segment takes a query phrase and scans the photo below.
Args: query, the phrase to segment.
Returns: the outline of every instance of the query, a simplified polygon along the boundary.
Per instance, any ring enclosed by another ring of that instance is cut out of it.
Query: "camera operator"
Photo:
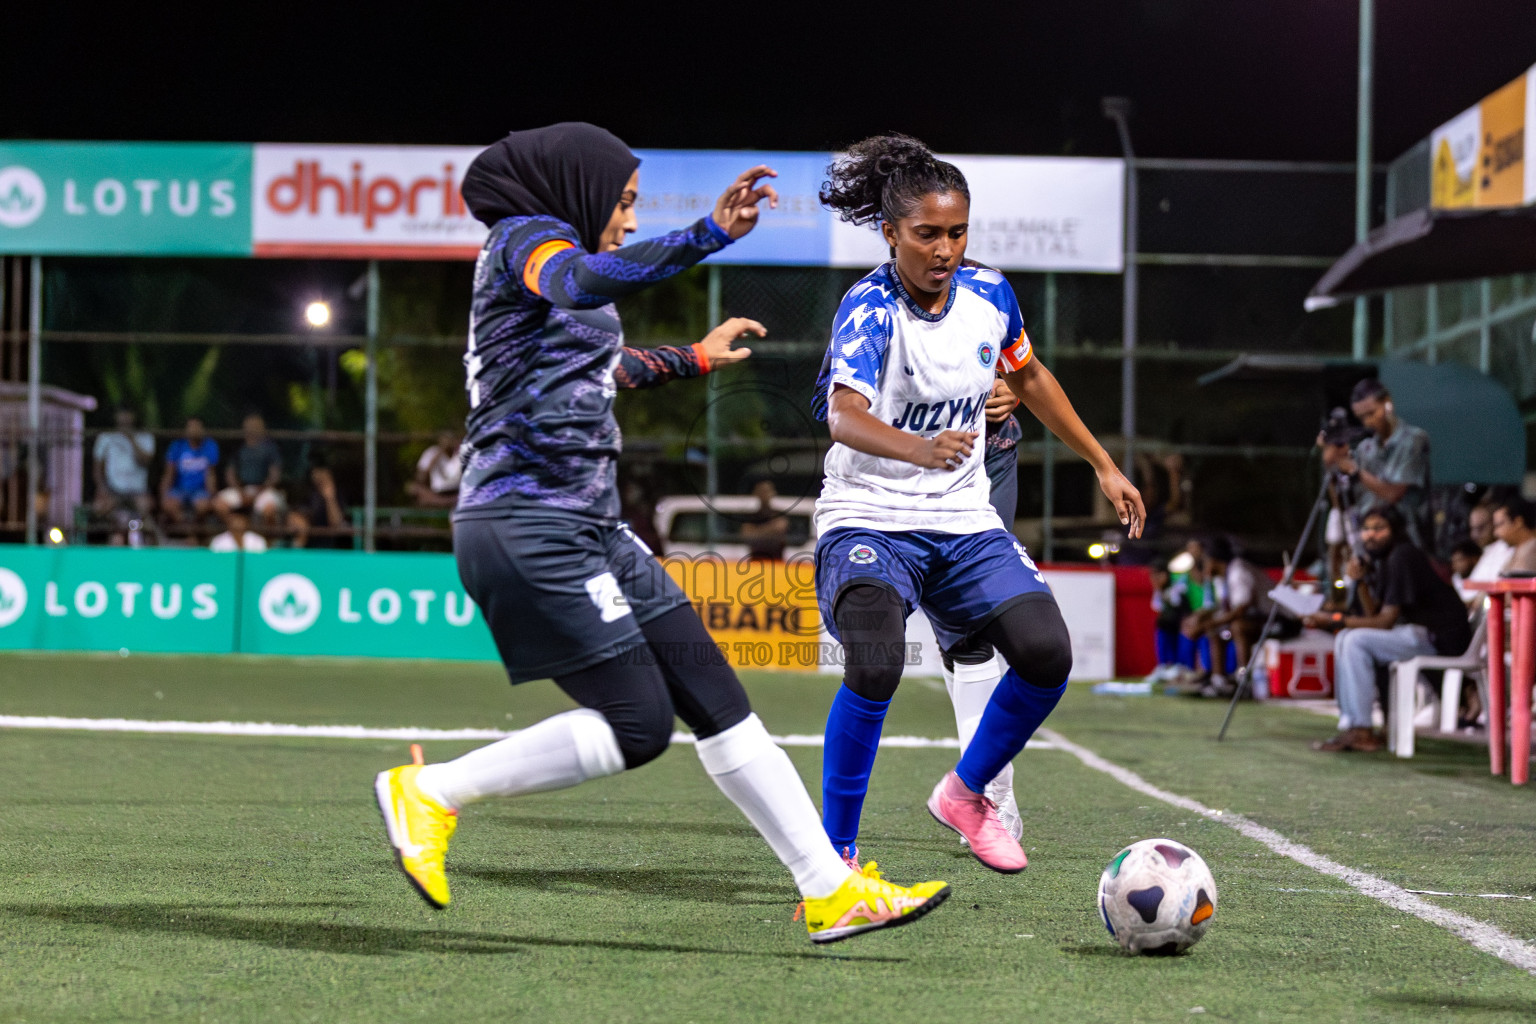
[[[1360,584],[1357,593],[1361,614],[1317,612],[1303,620],[1309,627],[1339,630],[1335,642],[1335,671],[1340,717],[1338,734],[1330,740],[1313,743],[1314,750],[1376,752],[1385,744],[1371,729],[1377,667],[1423,654],[1460,655],[1470,643],[1471,633],[1466,610],[1453,587],[1442,580],[1423,552],[1406,540],[1402,517],[1391,507],[1378,507],[1365,514],[1360,528],[1364,557],[1353,557],[1346,573]]]
[[[1358,442],[1351,453],[1319,436],[1325,466],[1349,477],[1354,501],[1352,512],[1355,523],[1361,523],[1369,512],[1394,507],[1404,519],[1405,539],[1425,551],[1432,538],[1428,520],[1430,476],[1430,441],[1426,432],[1397,418],[1390,393],[1379,379],[1368,378],[1356,384],[1351,395],[1351,410],[1369,434]]]
[[[1371,433],[1352,421],[1348,410],[1342,407],[1332,409],[1323,424],[1317,443],[1322,450],[1322,457],[1328,480],[1327,492],[1330,506],[1324,532],[1327,554],[1327,569],[1329,582],[1343,580],[1345,567],[1352,553],[1359,550],[1359,523],[1354,511],[1359,484],[1351,475],[1339,468],[1340,464],[1349,462],[1352,449]]]

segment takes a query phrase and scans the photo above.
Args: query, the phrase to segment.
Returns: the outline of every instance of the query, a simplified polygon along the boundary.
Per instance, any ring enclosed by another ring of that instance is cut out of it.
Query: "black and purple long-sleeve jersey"
[[[617,519],[620,510],[614,479],[622,438],[611,409],[617,388],[657,386],[673,378],[695,376],[709,369],[700,346],[626,349],[614,300],[681,272],[731,241],[709,216],[684,229],[607,253],[591,254],[582,249],[575,228],[549,216],[517,216],[495,223],[476,264],[469,345],[465,360],[470,411],[466,422],[465,465],[455,518],[498,517],[513,509],[536,507]]]

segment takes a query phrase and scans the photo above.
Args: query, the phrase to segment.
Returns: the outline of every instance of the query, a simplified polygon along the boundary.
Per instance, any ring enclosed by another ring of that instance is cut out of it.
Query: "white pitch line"
[[[1489,924],[1430,903],[1410,891],[1358,869],[1343,865],[1239,814],[1212,809],[1196,801],[1156,787],[1132,771],[1118,765],[1046,728],[1038,732],[1058,749],[1071,753],[1087,767],[1106,773],[1128,787],[1146,795],[1227,826],[1280,854],[1323,874],[1337,878],[1363,894],[1455,934],[1477,948],[1536,976],[1536,948]]]
[[[54,716],[20,716],[0,715],[0,728],[135,733],[266,737],[357,739],[381,739],[407,741],[436,740],[496,740],[512,735],[508,731],[488,729],[439,729],[420,727],[379,728],[350,725],[304,725],[263,722],[196,722],[188,721],[74,718]],[[929,738],[899,735],[882,737],[881,747],[959,749],[957,738]],[[793,734],[771,738],[783,747],[823,747],[824,738],[820,735]],[[696,742],[691,733],[675,732],[671,742],[686,744]],[[1034,741],[1027,749],[1037,750],[1054,749],[1054,744]]]

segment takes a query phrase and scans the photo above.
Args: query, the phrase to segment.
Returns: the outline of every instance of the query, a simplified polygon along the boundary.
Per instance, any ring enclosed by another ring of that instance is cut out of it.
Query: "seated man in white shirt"
[[[213,537],[208,547],[212,552],[227,553],[242,551],[249,553],[266,552],[268,545],[261,535],[250,530],[248,517],[243,512],[230,512],[227,518],[228,530]]]
[[[136,415],[131,409],[120,407],[115,413],[115,429],[98,434],[93,449],[95,496],[92,508],[98,516],[110,517],[114,524],[113,543],[124,543],[130,531],[139,529],[129,524],[133,521],[147,522],[153,504],[148,485],[148,468],[154,457],[155,441],[151,432],[136,429]]]
[[[439,434],[435,444],[424,451],[417,463],[415,479],[407,488],[420,507],[453,508],[457,504],[462,468],[459,451],[460,439],[454,431],[444,431]]]
[[[1491,581],[1496,579],[1513,556],[1515,550],[1504,541],[1496,537],[1493,515],[1494,503],[1485,501],[1472,509],[1469,514],[1469,528],[1472,540],[1481,547],[1482,552],[1474,568],[1464,577],[1464,581]],[[1480,601],[1482,597],[1480,593],[1466,589],[1458,584],[1457,589],[1464,602],[1470,603]]]

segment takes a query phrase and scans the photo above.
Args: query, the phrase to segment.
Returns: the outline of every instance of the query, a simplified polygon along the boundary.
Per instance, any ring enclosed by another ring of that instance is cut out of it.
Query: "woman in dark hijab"
[[[676,715],[692,729],[704,768],[758,830],[796,878],[812,941],[827,942],[916,919],[948,896],[943,882],[901,889],[872,872],[854,873],[833,850],[796,770],[766,731],[685,595],[619,517],[615,473],[621,438],[611,410],[616,389],[702,373],[747,351],[730,349],[735,338],[766,333],[755,321],[732,318],[687,349],[625,350],[613,300],[680,272],[753,230],[763,202],[778,203],[768,166],[752,167],[724,189],[712,212],[689,227],[625,246],[636,225],[641,161],[612,134],[589,124],[567,123],[509,135],[472,163],[462,189],[466,204],[491,231],[477,262],[466,365],[469,398],[464,471],[455,518],[455,552],[463,585],[486,619],[513,684],[550,677],[580,706],[451,762],[380,772],[375,794],[405,875],[432,906],[450,900],[443,863],[460,807],[484,798],[561,789],[648,763],[667,747]]]

